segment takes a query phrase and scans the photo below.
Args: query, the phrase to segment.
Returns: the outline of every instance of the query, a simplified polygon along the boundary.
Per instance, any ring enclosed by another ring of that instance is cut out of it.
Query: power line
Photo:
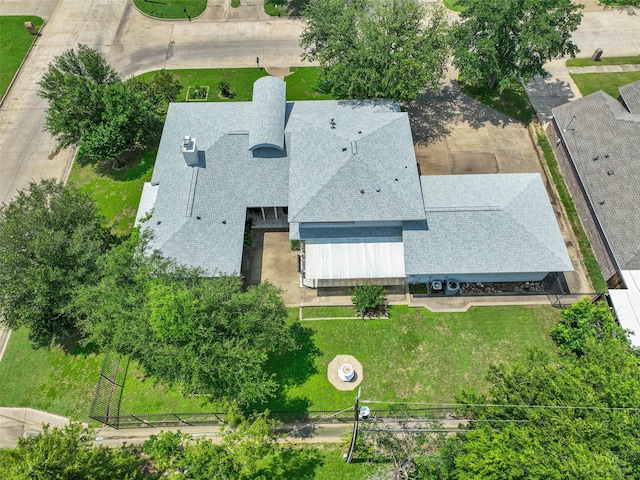
[[[634,411],[640,413],[640,407],[615,407],[593,406],[578,406],[556,405],[542,405],[520,404],[493,404],[489,403],[483,404],[479,404],[469,403],[465,404],[459,403],[443,403],[421,402],[403,402],[368,400],[362,400],[361,403],[376,404],[380,404],[421,405],[438,408],[457,407],[497,407],[520,408],[553,409],[557,409],[596,410],[629,411]]]

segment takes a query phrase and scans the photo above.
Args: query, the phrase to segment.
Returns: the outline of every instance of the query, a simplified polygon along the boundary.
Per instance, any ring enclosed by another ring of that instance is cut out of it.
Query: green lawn
[[[459,5],[459,4],[458,0],[443,0],[444,6],[449,9],[456,12],[460,12],[465,11],[466,7]]]
[[[132,0],[137,8],[148,15],[159,18],[168,19],[185,19],[189,17],[194,18],[203,13],[207,5],[207,0]]]
[[[86,421],[101,368],[104,355],[79,349],[72,354],[67,353],[57,346],[49,350],[40,349],[36,350],[32,349],[25,328],[12,332],[10,340],[0,365],[0,405],[10,407],[29,407],[42,410],[80,420]]]
[[[542,134],[538,134],[538,142],[544,154],[545,160],[553,179],[566,212],[578,241],[583,260],[593,287],[596,292],[607,292],[607,286],[600,267],[596,259],[587,236],[584,230],[578,213],[576,210],[573,200],[567,188],[559,168],[551,146],[546,136]]]
[[[319,67],[291,67],[293,73],[285,77],[287,88],[287,100],[291,101],[300,100],[325,100],[336,99],[329,93],[323,93],[320,89],[322,82],[321,77],[322,69]]]
[[[354,462],[350,464],[346,463],[342,456],[345,451],[337,445],[324,444],[304,447],[307,452],[315,461],[310,463],[309,467],[302,471],[305,475],[300,475],[300,478],[319,480],[361,480],[366,474],[370,474],[374,470],[375,464],[358,462],[357,455]]]
[[[132,232],[136,214],[144,182],[150,181],[158,145],[153,145],[145,150],[138,152],[133,156],[122,170],[113,170],[110,163],[97,165],[89,163],[85,164],[74,163],[68,181],[79,188],[91,194],[96,201],[100,213],[107,219],[107,223],[115,234],[122,236],[128,235]]]
[[[477,100],[482,103],[508,115],[513,118],[519,120],[525,124],[529,124],[532,119],[535,112],[530,103],[527,95],[521,83],[515,83],[507,88],[501,93],[496,89],[490,89],[485,86],[477,87],[466,84],[461,78],[459,84],[462,92]]]
[[[631,72],[607,73],[597,73],[571,74],[572,78],[578,87],[582,95],[585,96],[595,92],[601,90],[615,98],[619,97],[619,87],[626,85],[635,81],[640,80],[640,71],[629,71]]]
[[[527,346],[536,346],[551,352],[554,348],[548,332],[559,319],[560,310],[542,306],[484,307],[473,308],[465,313],[431,313],[424,309],[410,309],[405,306],[392,306],[390,318],[381,320],[347,320],[302,322],[311,335],[305,349],[310,352],[313,343],[318,352],[311,366],[300,356],[282,358],[274,367],[282,383],[287,385],[283,394],[269,404],[272,412],[304,406],[311,410],[340,410],[352,404],[354,392],[339,392],[327,380],[327,365],[337,354],[351,354],[364,365],[364,377],[362,395],[364,399],[385,401],[398,400],[428,402],[451,402],[459,388],[483,390],[486,386],[484,376],[490,363],[509,360],[523,354]],[[289,381],[290,377],[305,380],[300,385]]]
[[[268,15],[273,16],[288,16],[287,0],[265,0],[264,5],[264,10]]]
[[[559,319],[560,310],[542,306],[502,307],[477,307],[466,313],[435,314],[422,309],[410,309],[405,306],[392,306],[390,320],[345,320],[304,322],[299,333],[304,348],[296,354],[276,359],[270,366],[285,388],[268,406],[273,411],[308,409],[313,410],[341,410],[352,405],[354,393],[337,391],[327,380],[326,367],[337,354],[353,354],[364,366],[363,399],[384,401],[399,400],[425,402],[452,402],[456,392],[462,388],[482,390],[487,385],[483,377],[492,362],[506,361],[522,355],[527,347],[534,345],[551,352],[554,348],[548,332]],[[28,406],[86,421],[104,355],[82,351],[70,355],[59,349],[49,351],[31,349],[24,331],[20,330],[13,333],[0,368],[0,384],[13,387],[0,389],[0,406]],[[121,413],[209,412],[218,410],[215,404],[209,404],[206,397],[183,398],[178,391],[169,391],[144,378],[133,362],[129,367],[120,408]],[[292,309],[292,318],[296,318],[296,312]]]
[[[600,61],[595,61],[590,58],[580,58],[570,59],[566,61],[566,66],[569,67],[596,66],[613,65],[621,65],[640,64],[640,56],[620,57],[609,57],[603,56]]]
[[[302,316],[304,319],[321,318],[334,318],[357,317],[358,313],[354,307],[346,306],[329,306],[327,307],[304,307],[302,310]]]
[[[25,22],[30,21],[38,28],[42,27],[43,21],[40,17],[32,16],[0,16],[0,98],[2,98],[36,37],[27,31],[24,25]]]

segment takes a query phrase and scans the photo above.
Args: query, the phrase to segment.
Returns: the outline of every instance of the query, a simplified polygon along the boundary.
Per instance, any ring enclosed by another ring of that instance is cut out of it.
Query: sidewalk
[[[635,64],[631,65],[601,65],[595,66],[573,67],[567,67],[569,72],[574,74],[595,73],[612,73],[634,71],[640,71],[640,64]],[[640,30],[640,24],[639,26],[639,32]]]

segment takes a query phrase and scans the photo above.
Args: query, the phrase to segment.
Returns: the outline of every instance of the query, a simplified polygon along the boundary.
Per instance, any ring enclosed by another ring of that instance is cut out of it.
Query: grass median
[[[207,0],[164,0],[160,1],[156,0],[133,0],[134,5],[142,12],[152,17],[163,19],[172,19],[176,20],[183,19],[191,19],[197,17],[203,13],[207,5]]]
[[[2,98],[27,54],[36,37],[28,32],[25,27],[25,22],[30,21],[39,30],[44,22],[40,17],[32,16],[0,16],[0,98]]]

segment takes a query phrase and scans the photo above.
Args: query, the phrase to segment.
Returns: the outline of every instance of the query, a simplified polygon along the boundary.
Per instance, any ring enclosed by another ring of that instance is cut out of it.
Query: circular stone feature
[[[341,365],[339,369],[338,370],[338,377],[342,380],[346,382],[350,381],[354,378],[355,374],[353,367],[348,363],[344,363],[346,364]]]
[[[329,381],[336,389],[344,391],[353,390],[361,384],[363,379],[363,369],[362,365],[357,359],[350,355],[337,355],[329,364],[327,370],[327,377]]]

